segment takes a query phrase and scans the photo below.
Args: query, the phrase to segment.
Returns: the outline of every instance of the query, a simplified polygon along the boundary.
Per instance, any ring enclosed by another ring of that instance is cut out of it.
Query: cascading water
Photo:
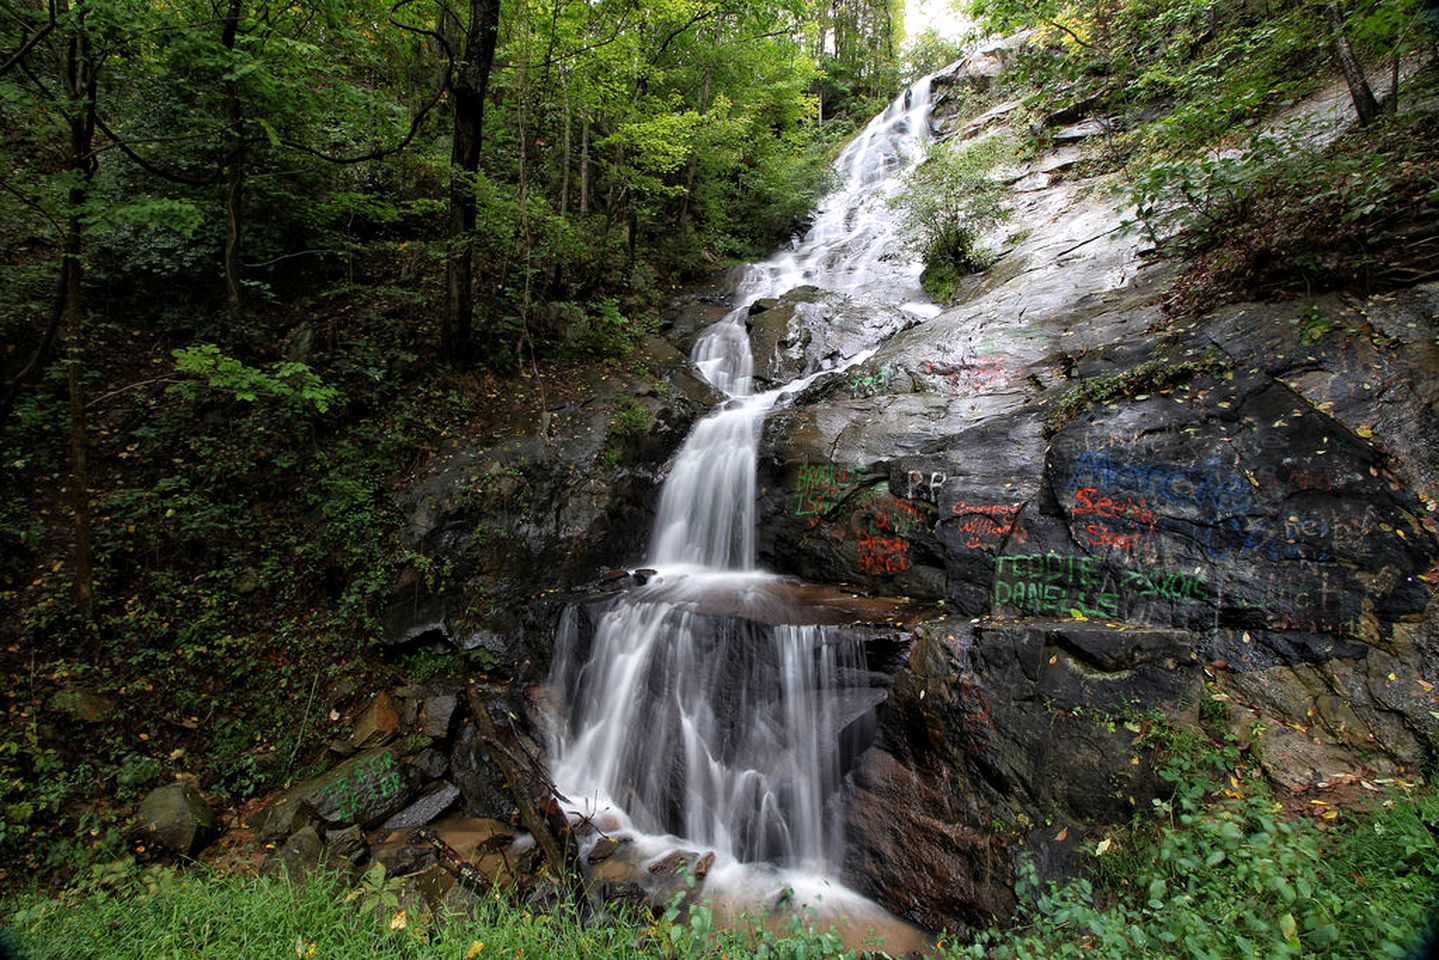
[[[928,77],[875,118],[835,161],[843,185],[822,202],[810,231],[795,247],[746,269],[736,284],[736,302],[744,304],[698,339],[691,358],[704,376],[731,399],[695,426],[677,455],[662,492],[649,559],[657,574],[604,609],[587,639],[573,610],[561,626],[554,680],[571,704],[567,723],[552,743],[554,782],[588,814],[609,808],[649,834],[672,834],[715,851],[721,866],[761,861],[829,876],[838,861],[840,816],[833,810],[847,748],[866,726],[878,696],[854,683],[865,671],[859,643],[830,628],[793,622],[762,605],[776,579],[754,570],[755,467],[760,428],[783,391],[752,394],[753,361],[744,322],[749,302],[810,283],[872,302],[901,305],[919,315],[933,314],[918,283],[919,265],[904,253],[885,204],[927,133]],[[715,613],[716,596],[724,596],[727,616]]]

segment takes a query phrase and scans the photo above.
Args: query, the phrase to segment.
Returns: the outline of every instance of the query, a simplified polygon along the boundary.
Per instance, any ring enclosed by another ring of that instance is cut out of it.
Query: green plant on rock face
[[[921,281],[928,292],[942,302],[951,298],[958,282],[965,276],[986,268],[995,258],[982,244],[982,235],[1009,216],[1003,185],[991,175],[994,168],[1014,154],[1014,144],[1008,137],[992,136],[963,146],[941,143],[931,146],[925,160],[906,177],[903,189],[888,202],[900,211],[900,227],[910,246],[922,256],[925,266]]]
[[[1092,406],[1130,397],[1139,397],[1151,392],[1164,390],[1200,375],[1222,375],[1228,368],[1211,349],[1200,358],[1174,362],[1164,357],[1152,359],[1110,376],[1088,378],[1049,407],[1044,416],[1043,427],[1046,435],[1053,435]]]
[[[1333,316],[1321,313],[1316,305],[1310,304],[1302,311],[1300,316],[1291,322],[1300,327],[1300,341],[1307,345],[1316,344],[1335,328],[1337,322]]]
[[[557,352],[561,357],[570,358],[586,357],[613,360],[621,360],[631,356],[637,343],[656,330],[657,326],[649,315],[628,316],[614,298],[599,298],[587,304],[584,310],[576,311],[576,321],[567,329]]]
[[[387,872],[383,863],[377,861],[372,863],[345,898],[346,902],[356,902],[360,911],[364,914],[381,914],[387,916],[399,907],[401,895],[405,892],[405,883],[402,877],[387,877]]]
[[[634,397],[624,396],[616,401],[613,414],[607,428],[606,444],[600,458],[606,466],[614,467],[624,460],[626,452],[649,435],[655,424],[654,416],[647,407]]]
[[[623,440],[638,439],[647,435],[654,424],[654,417],[646,407],[633,397],[624,397],[615,403],[615,412],[609,424],[609,435],[614,438]]]

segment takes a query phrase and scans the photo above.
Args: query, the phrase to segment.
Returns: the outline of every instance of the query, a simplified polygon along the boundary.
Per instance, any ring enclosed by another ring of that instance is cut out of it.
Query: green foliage
[[[633,397],[623,397],[615,404],[615,412],[609,424],[609,436],[621,440],[633,440],[646,436],[653,427],[654,417],[646,407]]]
[[[176,372],[196,377],[212,390],[232,395],[235,399],[252,402],[264,397],[292,403],[299,407],[311,406],[317,411],[323,413],[340,398],[339,391],[324,384],[305,363],[287,361],[272,364],[268,371],[253,368],[234,358],[223,354],[215,344],[200,344],[173,351]],[[191,398],[198,395],[198,382],[193,380],[172,386],[172,390]]]
[[[618,360],[628,357],[641,340],[655,331],[656,325],[647,317],[636,320],[625,316],[619,303],[614,298],[600,298],[589,303],[586,309],[578,310],[578,320],[565,328],[555,354],[565,358],[588,358]],[[557,309],[563,305],[551,305]]]
[[[684,906],[684,892],[676,895],[664,914],[660,955],[673,960],[692,958],[712,958],[718,952],[723,956],[731,952],[758,960],[853,960],[855,953],[844,947],[838,933],[822,930],[808,917],[793,913],[777,916],[743,914],[734,930],[717,929],[711,908],[703,903]]]
[[[608,424],[604,454],[604,461],[610,465],[618,464],[636,449],[652,432],[655,422],[654,414],[643,404],[634,397],[623,396],[616,401],[613,415]]]
[[[1027,105],[1040,114],[1088,100],[1090,113],[1119,117],[1122,132],[1105,144],[1109,160],[1141,174],[1152,165],[1189,164],[1210,151],[1231,155],[1266,115],[1315,89],[1333,64],[1334,33],[1321,2],[1292,0],[1260,5],[1222,0],[1128,0],[1101,6],[1070,3],[1066,0],[973,0],[970,10],[984,29],[1005,34],[1024,27],[1033,31],[1021,55],[1019,73],[1028,83]],[[1422,31],[1416,28],[1420,0],[1361,0],[1339,4],[1345,34],[1371,66],[1388,68],[1423,46]],[[1193,173],[1191,184],[1217,177],[1216,187],[1244,189],[1245,164],[1220,163]]]
[[[1439,889],[1439,793],[1429,787],[1417,793],[1395,791],[1371,809],[1331,824],[1293,817],[1269,796],[1262,779],[1248,772],[1232,740],[1220,747],[1170,739],[1162,775],[1176,788],[1170,800],[1154,800],[1153,820],[1097,844],[1094,876],[1041,888],[1029,864],[1018,882],[1024,922],[1013,933],[993,930],[979,934],[974,943],[945,951],[950,957],[1023,958],[1299,957],[1352,958],[1416,956]]]
[[[900,226],[913,248],[922,256],[925,266],[921,279],[927,291],[940,303],[950,300],[960,278],[988,267],[994,256],[982,246],[982,235],[1009,216],[1002,185],[991,175],[995,167],[1013,156],[1013,142],[1006,137],[993,136],[957,147],[945,141],[931,146],[923,163],[908,175],[903,190],[889,201],[901,214]]]
[[[1132,194],[1139,224],[1162,249],[1190,257],[1193,267],[1177,286],[1167,309],[1174,315],[1214,306],[1215,302],[1240,296],[1298,295],[1336,288],[1369,291],[1384,285],[1387,271],[1406,276],[1413,253],[1406,237],[1413,225],[1429,219],[1439,198],[1439,160],[1429,145],[1439,128],[1439,118],[1431,111],[1420,111],[1365,130],[1356,130],[1326,146],[1317,146],[1303,126],[1290,125],[1272,134],[1252,136],[1230,152],[1155,165],[1136,177]]]
[[[931,27],[918,34],[907,38],[902,53],[906,81],[912,81],[937,70],[959,59],[964,54],[964,43],[947,39]]]

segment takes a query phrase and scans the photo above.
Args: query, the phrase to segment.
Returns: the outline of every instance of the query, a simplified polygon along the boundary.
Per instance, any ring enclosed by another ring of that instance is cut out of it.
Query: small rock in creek
[[[395,830],[419,827],[429,823],[453,805],[460,795],[460,790],[456,785],[446,783],[419,798],[409,806],[384,822],[382,829]]]
[[[603,837],[593,847],[587,857],[589,863],[599,863],[611,857],[623,844],[631,842],[631,837]]]
[[[693,867],[699,859],[699,854],[689,851],[675,851],[651,863],[647,869],[650,874],[659,877],[667,877],[676,875],[682,867],[690,868],[690,872],[693,873]]]
[[[351,736],[351,743],[358,748],[378,746],[387,742],[397,734],[400,727],[400,717],[388,693],[383,692],[377,695],[357,720]]]

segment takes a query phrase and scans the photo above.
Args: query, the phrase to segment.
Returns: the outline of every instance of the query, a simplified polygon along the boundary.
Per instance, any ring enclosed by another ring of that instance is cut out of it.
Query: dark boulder
[[[143,833],[169,852],[186,857],[192,856],[222,833],[221,823],[215,812],[189,783],[174,783],[153,789],[141,802],[137,814],[137,822]]]

